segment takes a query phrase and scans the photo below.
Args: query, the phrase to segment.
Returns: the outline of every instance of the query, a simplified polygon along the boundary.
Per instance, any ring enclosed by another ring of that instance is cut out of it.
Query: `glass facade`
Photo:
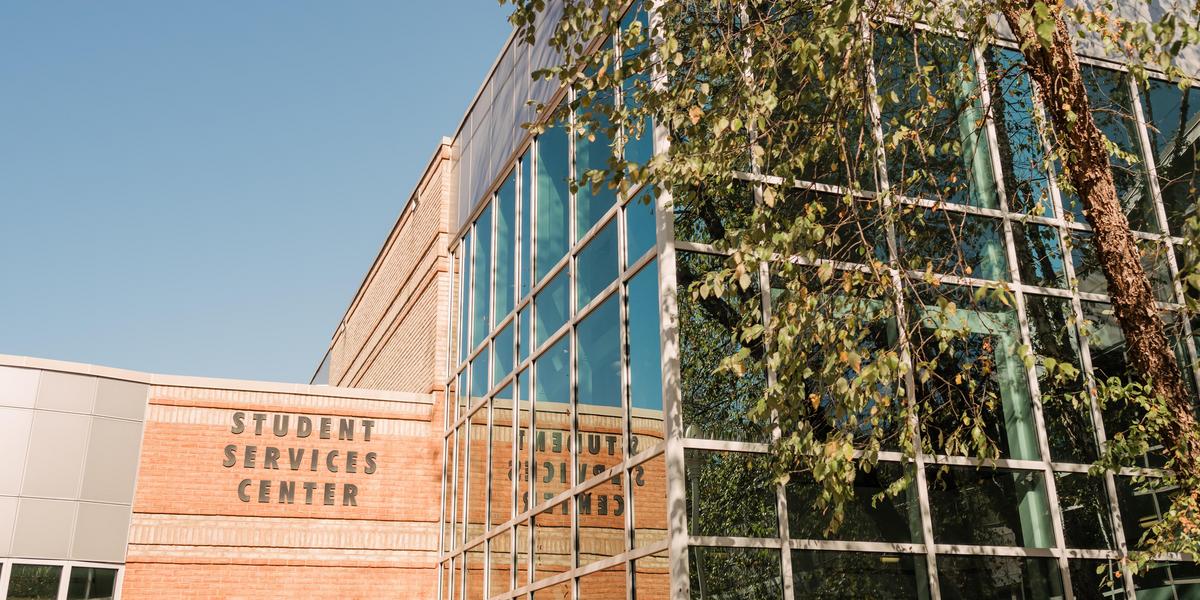
[[[976,382],[955,381],[955,370],[909,389],[930,406],[949,406],[982,389],[997,400],[985,417],[1001,454],[988,462],[944,441],[939,415],[924,415],[915,464],[886,446],[876,467],[860,472],[844,526],[832,533],[814,508],[820,490],[800,473],[781,483],[770,476],[765,455],[774,424],[747,419],[743,410],[761,394],[770,373],[760,364],[739,377],[714,372],[720,359],[739,349],[720,312],[690,297],[687,285],[724,260],[707,234],[722,227],[673,210],[646,190],[575,190],[567,183],[607,159],[599,147],[559,126],[526,141],[462,230],[455,253],[458,311],[446,409],[441,598],[1101,598],[1130,596],[1180,599],[1200,597],[1196,564],[1174,561],[1113,583],[1095,572],[1136,545],[1141,532],[1163,512],[1162,498],[1133,491],[1122,474],[1092,477],[1087,470],[1122,415],[1104,414],[1097,405],[1062,400],[1064,393],[1094,388],[1094,378],[1064,381],[1020,359],[1019,348],[1101,377],[1126,374],[1124,351],[1077,199],[1064,192],[1051,169],[1031,83],[1017,68],[1021,55],[1008,48],[965,49],[977,74],[976,95],[963,111],[985,126],[973,133],[945,114],[954,152],[923,157],[930,180],[909,177],[904,156],[882,156],[875,167],[880,181],[904,186],[901,200],[925,226],[890,252],[883,243],[863,252],[904,266],[906,256],[945,257],[941,288],[931,289],[921,273],[900,276],[917,322],[936,311],[931,296],[973,298],[976,290],[1002,282],[1012,291],[1012,303],[962,301],[955,322],[967,332],[946,350],[958,364],[981,364]],[[1197,210],[1193,186],[1198,92],[1156,82],[1142,90],[1122,72],[1083,61],[1103,132],[1136,161],[1112,163],[1125,209],[1134,227],[1189,379],[1195,379],[1195,338],[1174,285],[1181,222]],[[880,87],[897,76],[887,53],[912,42],[881,40],[875,58]],[[776,291],[753,287],[727,302],[769,308]],[[882,313],[875,344],[893,343],[897,334],[894,319]],[[870,119],[878,134],[900,125],[886,106]],[[903,494],[873,503],[871,497],[902,478],[911,482]],[[619,139],[606,151],[649,152]],[[921,61],[946,63],[933,51]],[[735,219],[739,200],[721,218]],[[608,101],[628,101],[618,89]]]

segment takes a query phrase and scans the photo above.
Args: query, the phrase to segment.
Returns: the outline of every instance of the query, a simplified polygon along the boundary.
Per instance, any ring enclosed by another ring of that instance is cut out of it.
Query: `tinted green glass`
[[[472,300],[471,305],[472,323],[471,348],[477,347],[490,333],[490,322],[489,317],[491,293],[492,245],[492,207],[489,203],[475,222],[475,245],[472,258]]]
[[[67,600],[107,600],[114,597],[116,569],[93,568],[78,566],[71,567],[67,596]]]
[[[492,326],[498,323],[512,310],[515,300],[516,250],[516,171],[513,170],[497,192],[496,201],[496,253],[495,276],[495,299]]]
[[[1042,473],[1027,471],[1005,471],[987,468],[929,466],[927,470],[930,510],[933,523],[934,541],[941,544],[963,544],[1047,548],[1054,545],[1049,510]]]
[[[493,363],[492,385],[496,385],[513,370],[514,333],[515,323],[511,322],[497,334],[492,343]]]
[[[778,532],[776,484],[766,455],[748,453],[693,450],[685,450],[687,468],[687,500],[689,532],[694,535],[751,537],[776,537]]]
[[[600,294],[604,289],[616,279],[618,272],[617,239],[617,220],[609,221],[586,246],[579,251],[576,261],[576,310],[584,307]]]
[[[1039,224],[1013,222],[1012,227],[1013,240],[1017,256],[1017,263],[1022,283],[1035,286],[1059,288],[1068,287],[1062,248],[1059,241],[1057,228]]]
[[[855,477],[853,497],[846,504],[844,522],[835,532],[827,533],[829,519],[815,508],[824,488],[816,484],[810,473],[793,473],[786,486],[788,502],[790,536],[794,539],[827,539],[876,542],[920,542],[922,538],[919,507],[915,486],[910,484],[899,496],[888,496],[876,501],[876,495],[886,490],[888,486],[903,478],[905,467],[899,463],[881,462],[869,472],[860,470]]]
[[[615,407],[621,407],[621,370],[619,314],[619,298],[615,295],[610,297],[588,315],[577,327],[577,399],[581,414],[585,412],[584,405]]]
[[[906,268],[923,271],[930,266],[935,273],[947,274],[991,280],[1008,281],[1010,278],[1002,234],[1002,222],[998,219],[944,210],[917,209],[900,223],[901,243],[901,259]]]
[[[631,278],[628,285],[628,333],[631,407],[661,412],[663,410],[661,384],[660,339],[657,262],[653,261]]]
[[[1200,113],[1200,88],[1180,89],[1176,84],[1151,79],[1143,97],[1143,110],[1152,149],[1154,153],[1159,185],[1170,231],[1174,235],[1182,235],[1184,220],[1197,214],[1196,199],[1200,185],[1200,171],[1196,167],[1200,144],[1194,124],[1196,115]]]
[[[627,241],[627,267],[632,264],[653,248],[656,242],[656,235],[654,211],[654,198],[652,189],[646,188],[625,206]]]
[[[1089,404],[1086,398],[1078,395],[1084,390],[1083,372],[1081,368],[1079,343],[1073,323],[1074,317],[1072,305],[1068,299],[1027,294],[1025,297],[1030,338],[1038,364],[1037,372],[1041,400],[1052,460],[1062,462],[1091,463],[1097,456],[1097,446]],[[1057,365],[1066,365],[1075,369],[1077,374],[1071,378]],[[1054,370],[1047,370],[1048,359],[1054,361]]]
[[[535,329],[536,337],[536,346],[540,347],[542,343],[567,322],[569,311],[568,269],[564,269],[542,288],[535,297],[534,302],[536,325]]]
[[[1109,503],[1103,480],[1084,473],[1056,473],[1055,477],[1059,504],[1062,516],[1065,540],[1068,548],[1101,549],[1117,549],[1111,523]]]
[[[536,197],[537,201],[536,234],[535,282],[541,280],[567,252],[569,226],[568,217],[569,196],[568,135],[562,126],[549,128],[537,138],[537,151]]]

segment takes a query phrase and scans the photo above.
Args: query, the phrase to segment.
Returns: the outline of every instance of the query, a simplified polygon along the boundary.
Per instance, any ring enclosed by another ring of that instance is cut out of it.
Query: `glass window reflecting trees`
[[[933,151],[912,147],[881,156],[874,168],[893,186],[904,221],[891,250],[882,227],[864,229],[857,248],[837,247],[836,274],[872,260],[896,265],[905,321],[884,310],[871,349],[893,348],[905,334],[915,345],[912,385],[884,385],[888,395],[904,391],[925,411],[911,441],[921,450],[910,463],[897,452],[902,426],[871,468],[857,472],[843,527],[832,531],[809,472],[775,480],[767,451],[779,423],[745,416],[774,376],[762,360],[750,360],[742,377],[718,370],[721,359],[738,350],[760,351],[732,334],[740,313],[768,310],[786,294],[770,274],[717,301],[688,294],[688,285],[726,263],[715,241],[743,221],[755,196],[749,180],[696,213],[659,204],[652,190],[593,189],[579,178],[620,150],[640,162],[651,154],[650,130],[608,136],[560,124],[527,141],[458,241],[461,334],[448,381],[472,395],[446,429],[448,494],[477,495],[476,429],[484,426],[490,476],[487,527],[479,527],[472,501],[446,504],[463,513],[443,553],[446,578],[466,577],[486,555],[499,557],[480,571],[491,597],[588,597],[603,589],[631,599],[687,588],[691,597],[820,598],[1119,598],[1123,584],[1168,597],[1187,597],[1196,565],[1176,562],[1114,583],[1094,571],[1133,546],[1161,509],[1157,497],[1133,491],[1122,477],[1093,477],[1086,471],[1123,416],[1105,414],[1091,398],[1097,378],[1126,373],[1123,341],[1105,314],[1111,310],[1078,201],[1060,185],[1031,85],[1014,50],[925,43],[906,32],[879,29],[874,60],[881,94],[907,88],[913,65],[922,67],[928,90],[956,107],[907,123],[905,110],[926,100],[897,93],[865,125],[881,135],[914,126],[938,141]],[[1160,305],[1185,339],[1195,335],[1169,282],[1181,219],[1194,214],[1194,153],[1200,93],[1157,82],[1141,90],[1120,73],[1088,64],[1089,90],[1105,133],[1125,154],[1112,162],[1124,204],[1157,279]],[[822,180],[822,194],[798,191],[784,206],[827,203],[834,217],[870,204],[835,202],[846,190]],[[970,445],[947,442],[963,427],[968,441],[976,428],[1000,451],[991,460],[978,460]],[[679,411],[679,454],[667,452],[664,407]],[[630,102],[642,80],[631,74],[602,102]],[[672,565],[665,551],[674,534],[688,541],[682,560]],[[960,334],[940,345],[935,325],[949,326]],[[643,13],[629,13],[622,28],[644,27]],[[1181,360],[1194,362],[1192,344],[1180,344]],[[964,426],[963,407],[978,409]]]

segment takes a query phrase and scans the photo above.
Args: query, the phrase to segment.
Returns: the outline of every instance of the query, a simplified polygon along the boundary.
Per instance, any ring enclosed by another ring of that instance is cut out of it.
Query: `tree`
[[[1166,551],[1200,555],[1200,446],[1191,391],[1184,378],[1130,219],[1140,228],[1155,216],[1140,211],[1150,180],[1119,135],[1130,98],[1122,76],[1079,64],[1074,40],[1091,38],[1130,66],[1130,75],[1144,84],[1151,68],[1188,85],[1175,57],[1200,39],[1194,10],[1168,6],[1153,24],[1121,16],[1113,5],[1090,7],[1038,0],[899,0],[886,4],[867,0],[656,1],[652,17],[617,19],[626,4],[618,0],[567,1],[550,39],[563,61],[539,74],[574,91],[552,120],[585,137],[604,135],[619,149],[605,165],[580,173],[577,190],[626,189],[648,183],[672,198],[677,237],[722,254],[725,260],[680,258],[681,330],[707,333],[691,342],[699,355],[724,353],[718,366],[684,358],[684,389],[693,370],[741,380],[710,379],[687,410],[717,416],[726,429],[768,422],[779,429],[771,447],[780,476],[804,473],[822,486],[816,504],[826,511],[830,531],[840,527],[860,473],[876,466],[881,451],[1007,458],[1040,457],[1029,395],[1039,391],[1047,429],[1059,430],[1050,453],[1096,464],[1095,473],[1132,466],[1160,445],[1161,470],[1142,485],[1170,491],[1171,510],[1149,531],[1131,569]],[[1066,276],[1076,253],[1089,256],[1109,295],[1125,353],[1085,373],[1072,332],[1081,309],[1037,294],[1013,294],[1012,280],[1063,288],[1082,285]],[[652,121],[670,146],[648,161],[618,151],[645,136]],[[511,0],[518,30],[530,42],[543,0]],[[1092,407],[1116,418],[1104,449],[1087,448]],[[1200,290],[1192,241],[1182,247],[1182,285]],[[1089,235],[1060,224],[1039,225],[1044,216],[1087,221]],[[919,473],[908,472],[880,494],[897,496]],[[1099,98],[1109,88],[1126,98]]]

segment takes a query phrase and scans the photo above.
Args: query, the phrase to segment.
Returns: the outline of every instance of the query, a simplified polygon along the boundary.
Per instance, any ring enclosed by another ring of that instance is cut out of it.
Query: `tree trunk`
[[[1070,181],[1084,204],[1086,218],[1094,230],[1093,242],[1096,255],[1106,279],[1116,318],[1125,337],[1127,358],[1133,371],[1150,378],[1153,393],[1164,400],[1173,420],[1163,441],[1169,452],[1175,455],[1177,472],[1184,478],[1200,475],[1200,436],[1196,436],[1196,421],[1188,391],[1156,307],[1150,282],[1141,264],[1139,251],[1117,197],[1104,138],[1092,116],[1079,64],[1058,2],[1048,2],[1056,25],[1051,43],[1044,47],[1034,32],[1035,14],[1032,0],[1016,0],[1001,3],[1002,14],[1021,44],[1029,72],[1038,86],[1038,94],[1060,139],[1070,140],[1063,148]],[[1193,501],[1200,492],[1192,489]]]

